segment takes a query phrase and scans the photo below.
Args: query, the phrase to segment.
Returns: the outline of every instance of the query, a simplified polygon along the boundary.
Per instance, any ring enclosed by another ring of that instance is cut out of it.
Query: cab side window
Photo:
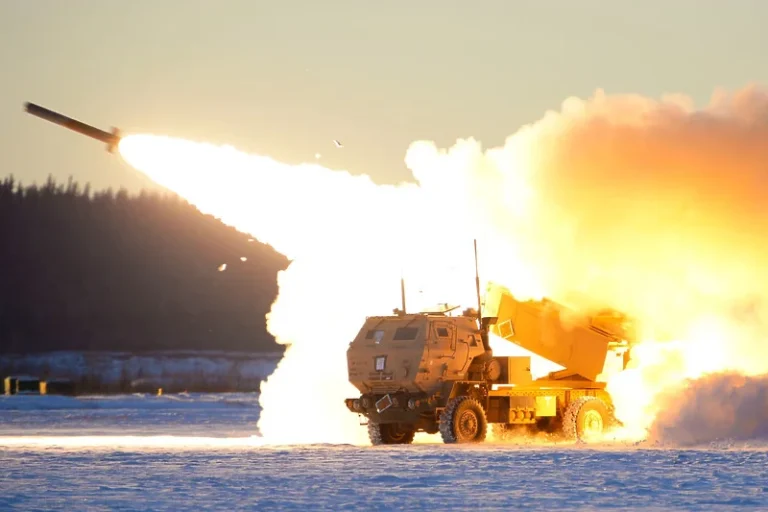
[[[439,326],[439,324],[435,326],[434,332],[436,336],[434,343],[439,344],[446,347],[446,348],[450,347],[451,350],[455,349],[455,341],[452,335],[452,330],[444,324]]]

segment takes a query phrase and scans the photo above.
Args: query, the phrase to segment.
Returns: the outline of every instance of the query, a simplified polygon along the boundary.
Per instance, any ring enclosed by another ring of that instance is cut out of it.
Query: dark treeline
[[[260,243],[200,211],[177,195],[144,192],[130,196],[125,190],[94,192],[71,181],[62,186],[50,178],[43,186],[23,186],[10,177],[0,182],[0,353],[25,353],[58,350],[213,350],[268,351],[282,350],[266,330],[265,316],[277,294],[277,272],[287,267],[288,260],[269,246]],[[226,270],[218,270],[226,262]]]

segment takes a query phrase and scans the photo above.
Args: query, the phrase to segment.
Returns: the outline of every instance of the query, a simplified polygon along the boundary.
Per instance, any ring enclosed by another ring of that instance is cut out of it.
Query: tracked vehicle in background
[[[348,347],[347,356],[349,381],[359,390],[360,396],[344,400],[349,410],[366,418],[371,444],[410,444],[417,432],[439,433],[445,443],[475,443],[485,441],[490,425],[501,439],[512,430],[545,431],[565,439],[585,442],[600,439],[606,430],[618,423],[614,416],[612,400],[600,377],[626,368],[633,336],[626,316],[614,311],[603,311],[593,316],[580,315],[548,299],[519,301],[504,287],[494,285],[486,296],[485,307],[492,313],[483,315],[480,298],[479,279],[477,275],[478,309],[452,317],[447,310],[407,314],[404,307],[394,315],[369,317]],[[540,378],[532,378],[530,356],[494,356],[488,340],[491,333],[565,368]]]

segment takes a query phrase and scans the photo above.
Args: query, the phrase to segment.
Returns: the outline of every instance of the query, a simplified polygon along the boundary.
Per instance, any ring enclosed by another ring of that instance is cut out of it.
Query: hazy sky
[[[144,0],[0,0],[0,175],[14,174],[27,183],[53,175],[63,183],[70,175],[97,188],[125,186],[133,191],[147,183],[117,156],[108,155],[101,144],[23,113],[22,102],[32,101],[108,130],[113,124],[128,132],[151,132],[227,144],[289,162],[312,161],[321,152],[323,165],[371,175],[378,182],[391,183],[411,177],[403,162],[409,143],[429,138],[445,148],[461,137],[476,137],[486,146],[497,145],[522,125],[539,119],[547,109],[557,109],[568,96],[587,97],[598,87],[610,93],[635,92],[657,97],[668,92],[682,92],[704,104],[715,87],[739,88],[749,82],[768,83],[768,0],[580,1],[372,1]],[[331,140],[340,139],[346,147],[336,150]]]

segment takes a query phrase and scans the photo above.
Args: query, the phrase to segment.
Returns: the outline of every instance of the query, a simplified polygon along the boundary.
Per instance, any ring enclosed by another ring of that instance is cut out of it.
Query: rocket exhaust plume
[[[262,388],[260,429],[266,438],[277,443],[332,442],[367,442],[364,430],[342,401],[356,391],[347,383],[346,348],[367,315],[388,314],[400,304],[400,277],[404,274],[410,311],[442,301],[475,307],[472,238],[479,239],[481,278],[508,286],[520,298],[548,297],[580,309],[608,307],[622,310],[636,319],[642,342],[632,353],[632,368],[607,381],[627,438],[645,439],[657,416],[665,420],[663,432],[673,432],[670,416],[660,409],[686,394],[704,392],[715,407],[714,392],[726,393],[730,382],[723,376],[723,385],[702,391],[685,383],[724,370],[746,375],[768,373],[766,259],[768,132],[768,93],[753,85],[731,93],[717,91],[702,109],[680,95],[656,100],[635,95],[608,95],[599,90],[589,99],[568,98],[559,110],[515,132],[502,147],[485,150],[474,139],[460,140],[447,151],[423,141],[413,143],[404,158],[416,181],[395,186],[376,185],[371,179],[310,164],[292,166],[230,148],[152,135],[126,136],[119,143],[119,151],[130,164],[224,222],[251,234],[294,260],[279,277],[280,292],[268,317],[268,328],[281,343],[291,344],[282,363]],[[737,409],[719,408],[721,415]]]

